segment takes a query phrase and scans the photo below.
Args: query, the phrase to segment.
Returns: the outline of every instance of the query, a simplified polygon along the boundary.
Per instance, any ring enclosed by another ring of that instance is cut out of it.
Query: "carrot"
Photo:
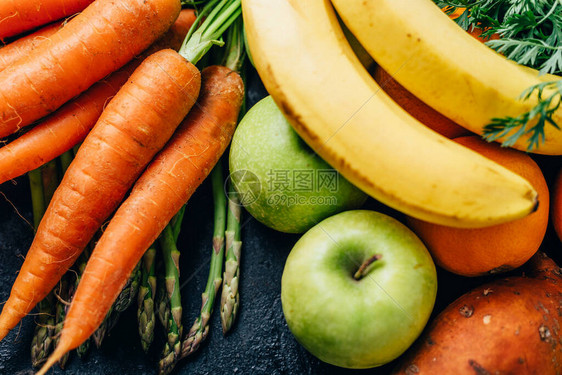
[[[0,71],[4,70],[7,67],[39,46],[43,42],[59,30],[64,24],[64,20],[62,20],[48,25],[26,36],[20,38],[0,48]]]
[[[77,98],[66,104],[45,120],[31,130],[0,149],[0,184],[21,175],[42,165],[67,151],[83,140],[99,118],[105,105],[116,93],[142,61],[142,57],[134,60],[123,68],[113,73],[106,79],[95,84]],[[144,56],[165,48],[180,49],[183,40],[196,18],[194,11],[186,9],[182,11],[174,24],[170,29],[161,39],[151,46],[147,52],[141,55]]]
[[[81,11],[94,1],[92,0],[0,0],[0,40],[16,35],[22,32],[27,31]]]
[[[244,94],[243,83],[239,75],[226,67],[212,66],[203,70],[201,94],[197,104],[177,130],[172,139],[156,157],[134,186],[130,195],[119,208],[93,251],[68,313],[58,346],[43,369],[42,373],[68,351],[78,346],[92,334],[101,322],[137,263],[175,214],[188,200],[195,190],[208,175],[225,150],[233,135]]]
[[[190,29],[196,20],[197,16],[195,10],[191,9],[183,9],[178,17],[170,29],[167,34],[170,41],[171,48],[175,50],[179,50],[184,40]]]
[[[0,315],[0,340],[37,304],[46,296],[77,258],[104,221],[116,208],[147,164],[167,141],[195,102],[200,88],[200,73],[194,66],[173,50],[167,49],[153,54],[144,61],[105,109],[100,118],[80,148],[53,197],[41,222],[21,270],[13,286],[11,294]]]
[[[108,78],[97,83],[77,98],[66,104],[31,130],[0,149],[0,184],[19,176],[44,164],[67,151],[83,140],[99,118],[106,103],[116,94],[119,89],[128,79],[134,69],[133,62],[115,73]]]
[[[50,37],[49,42],[40,45],[26,56],[0,73],[0,139],[52,112],[93,84],[124,65],[160,37],[173,23],[180,11],[180,0],[96,0],[80,14],[69,21],[66,26]]]

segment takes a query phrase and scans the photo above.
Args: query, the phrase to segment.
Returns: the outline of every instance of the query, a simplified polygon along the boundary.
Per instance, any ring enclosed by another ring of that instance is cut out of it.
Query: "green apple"
[[[340,213],[323,221],[309,231],[296,243],[287,260],[282,278],[281,298],[284,315],[291,331],[299,342],[310,352],[322,361],[341,367],[352,368],[368,368],[383,365],[398,357],[410,346],[421,333],[429,318],[436,298],[437,282],[435,266],[426,248],[417,236],[394,218],[373,211],[357,210]]]
[[[344,178],[313,151],[298,135],[292,128],[276,105],[272,98],[268,96],[255,105],[244,117],[234,135],[230,152],[230,177],[241,199],[242,203],[252,216],[264,224],[279,231],[291,233],[302,233],[325,218],[342,211],[358,208],[366,201],[366,195]]]

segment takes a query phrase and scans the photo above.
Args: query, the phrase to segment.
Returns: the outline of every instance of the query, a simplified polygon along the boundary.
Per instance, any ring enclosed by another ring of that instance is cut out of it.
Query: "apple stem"
[[[376,254],[364,261],[363,263],[354,275],[355,280],[360,280],[365,276],[366,276],[367,272],[366,272],[370,265],[374,263],[376,261],[382,258],[382,254]]]

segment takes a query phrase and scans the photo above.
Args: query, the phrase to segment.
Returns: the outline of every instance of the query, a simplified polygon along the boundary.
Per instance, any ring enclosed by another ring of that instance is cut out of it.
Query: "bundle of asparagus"
[[[223,288],[220,300],[220,313],[222,328],[225,335],[231,328],[238,313],[241,245],[240,226],[241,206],[232,187],[228,186],[228,206],[224,186],[223,167],[220,161],[211,173],[214,204],[214,232],[212,241],[211,264],[206,287],[202,295],[201,311],[188,333],[183,335],[179,261],[180,253],[177,244],[186,207],[180,210],[165,229],[158,240],[148,249],[102,324],[89,340],[76,349],[78,356],[84,358],[89,351],[91,339],[99,349],[110,330],[116,324],[120,314],[128,308],[136,297],[137,305],[138,331],[142,348],[147,353],[154,339],[157,315],[165,332],[166,340],[159,364],[161,374],[169,374],[179,360],[195,352],[208,335],[210,320],[221,284]],[[56,345],[57,334],[62,328],[68,306],[81,279],[92,249],[95,245],[95,238],[79,258],[71,271],[64,276],[59,284],[46,299],[38,305],[39,313],[31,350],[33,366],[37,367],[43,364]],[[51,197],[72,160],[76,150],[70,150],[58,159],[29,174],[32,195],[34,222],[37,227]],[[241,71],[245,57],[242,20],[237,16],[231,19],[239,18],[228,28],[227,43],[224,65],[237,72]],[[200,32],[210,25],[210,19],[223,17],[220,10],[214,9],[218,0],[207,2],[194,26]],[[223,44],[221,37],[224,29],[216,30],[208,46]],[[59,363],[63,369],[68,358],[68,354]],[[160,252],[162,266],[158,267],[158,256]]]
[[[224,189],[223,166],[220,160],[211,173],[211,177],[214,205],[214,227],[210,265],[206,287],[202,295],[202,301],[200,313],[181,344],[180,354],[175,347],[173,351],[168,346],[159,362],[160,375],[170,374],[178,361],[194,353],[209,334],[210,320],[216,298],[222,284],[223,290],[221,297],[220,314],[224,335],[229,331],[235,320],[239,304],[239,294],[238,290],[241,249],[240,230],[241,206],[232,187],[229,184],[229,203],[227,209],[227,201]],[[242,68],[245,57],[242,19],[239,19],[232,24],[228,31],[224,65],[234,71],[239,72]],[[226,251],[226,265],[225,262],[225,249]]]
[[[80,281],[90,254],[98,235],[94,238],[81,255],[72,269],[64,275],[58,285],[53,290],[38,306],[38,317],[32,341],[31,352],[32,365],[39,368],[45,361],[57,344],[59,334],[62,329],[69,304]],[[29,172],[29,177],[32,202],[34,227],[37,228],[48,205],[63,175],[72,161],[76,150],[71,150],[36,170]],[[103,340],[107,333],[115,324],[120,313],[126,310],[137,296],[140,279],[140,266],[137,271],[133,273],[129,281],[119,296],[106,320],[93,336],[96,346],[100,347]],[[89,340],[76,349],[78,356],[84,358],[89,349]],[[68,353],[59,362],[59,366],[64,369],[69,357]]]

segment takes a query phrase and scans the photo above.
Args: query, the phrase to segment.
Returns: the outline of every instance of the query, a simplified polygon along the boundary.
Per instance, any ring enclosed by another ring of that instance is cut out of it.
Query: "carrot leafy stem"
[[[560,108],[562,99],[562,80],[555,80],[557,81],[545,82],[530,87],[523,92],[521,96],[521,100],[528,100],[535,92],[538,100],[537,105],[530,110],[516,117],[507,116],[502,118],[496,118],[492,119],[491,123],[485,126],[483,130],[483,135],[486,140],[490,141],[494,141],[500,138],[506,137],[502,144],[504,146],[512,146],[522,136],[528,136],[528,143],[527,150],[531,151],[537,148],[544,141],[545,137],[544,129],[547,124],[553,125],[556,129],[560,129],[559,125],[554,121],[553,116],[556,111]],[[536,123],[532,123],[536,118]],[[549,92],[545,94],[545,90]]]
[[[539,70],[543,73],[562,74],[562,0],[433,0],[449,14],[460,13],[455,21],[466,30],[477,27],[483,30],[482,37],[489,37],[494,34],[500,35],[500,39],[486,41],[488,46],[520,64],[526,65]]]
[[[181,4],[187,6],[193,7],[197,7],[199,5],[206,3],[206,0],[181,0]]]
[[[240,18],[234,22],[231,28],[229,28],[227,36],[227,44],[225,48],[226,52],[224,57],[224,61],[223,65],[236,72],[240,72],[244,63],[246,55],[243,26],[242,18]]]
[[[241,0],[210,0],[199,13],[197,19],[189,31],[179,52],[184,57],[195,65],[215,44],[221,46],[225,43],[222,39],[222,35],[241,14]]]
[[[477,28],[482,30],[481,37],[489,39],[492,35],[499,35],[499,39],[488,40],[485,44],[515,62],[538,70],[543,74],[562,74],[562,0],[435,0],[433,1],[449,15],[456,14],[455,21],[466,30]],[[531,151],[539,147],[545,139],[545,127],[549,124],[560,130],[553,116],[561,105],[562,93],[562,80],[555,80],[531,86],[521,94],[521,100],[527,100],[535,96],[538,102],[532,109],[515,117],[494,118],[483,130],[483,137],[490,142],[503,138],[502,146],[513,146],[522,135],[528,137],[527,151]]]

